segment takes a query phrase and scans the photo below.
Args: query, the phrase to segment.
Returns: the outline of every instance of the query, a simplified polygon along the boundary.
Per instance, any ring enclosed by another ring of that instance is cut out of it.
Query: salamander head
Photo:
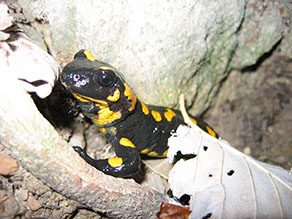
[[[137,98],[114,67],[104,62],[96,60],[88,50],[81,50],[74,55],[74,60],[65,66],[61,74],[61,80],[64,85],[80,103],[91,103],[91,108],[96,106],[95,112],[98,114],[89,116],[90,117],[96,117],[94,122],[101,126],[106,125],[121,120],[134,111],[137,100]],[[81,110],[86,111],[84,107]]]

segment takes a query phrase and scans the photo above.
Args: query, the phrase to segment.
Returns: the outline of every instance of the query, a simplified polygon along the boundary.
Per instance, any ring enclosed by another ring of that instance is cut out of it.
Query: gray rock
[[[254,65],[260,57],[264,54],[269,52],[284,36],[284,32],[288,29],[285,23],[286,18],[284,14],[288,13],[289,17],[289,11],[287,12],[289,8],[284,5],[285,1],[267,1],[249,0],[245,12],[245,17],[241,27],[238,34],[238,48],[237,48],[232,61],[232,67],[234,68],[241,69],[248,66]],[[290,8],[292,7],[290,4]],[[291,23],[291,16],[290,21]]]
[[[89,0],[85,1],[55,0],[42,0],[38,5],[28,0],[20,0],[33,4],[34,16],[49,23],[51,42],[50,51],[59,61],[67,62],[71,60],[75,52],[82,48],[90,50],[98,59],[108,62],[120,70],[137,95],[147,103],[174,106],[177,102],[179,93],[185,92],[188,105],[192,104],[191,113],[198,114],[204,111],[214,100],[221,83],[228,75],[231,68],[242,68],[255,63],[265,53],[269,51],[289,32],[283,21],[284,17],[280,12],[282,7],[287,8],[291,6],[287,0],[278,1],[234,0],[224,0],[210,1],[206,0],[194,1],[118,1],[114,2]],[[287,42],[286,46],[292,45]],[[288,17],[289,22],[292,17]]]

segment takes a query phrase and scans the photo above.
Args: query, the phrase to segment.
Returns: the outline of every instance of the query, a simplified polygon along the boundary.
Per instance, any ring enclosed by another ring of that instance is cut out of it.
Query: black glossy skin
[[[167,143],[168,139],[180,124],[184,124],[180,111],[172,110],[172,116],[168,117],[166,112],[170,110],[169,108],[146,105],[138,99],[124,81],[122,77],[115,68],[106,63],[94,59],[92,55],[86,50],[81,50],[75,55],[74,60],[64,67],[61,77],[62,82],[75,96],[80,107],[83,113],[93,121],[98,127],[115,149],[116,154],[120,159],[111,158],[107,159],[95,160],[89,157],[83,149],[79,147],[73,147],[85,161],[107,174],[119,177],[125,177],[136,173],[140,167],[140,153],[150,156],[161,157],[165,156],[168,148]],[[201,120],[194,118],[199,127],[208,132],[209,127]],[[132,142],[131,146],[121,143],[121,139]],[[161,120],[156,118],[152,114],[153,110],[160,115]],[[113,97],[115,93],[119,93],[114,99]],[[146,106],[148,113],[144,110]],[[104,121],[100,118],[106,118]],[[214,137],[218,137],[216,133]]]

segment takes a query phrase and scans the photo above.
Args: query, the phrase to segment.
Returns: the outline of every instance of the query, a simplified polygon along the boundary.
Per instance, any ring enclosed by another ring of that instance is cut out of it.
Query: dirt
[[[36,218],[40,219],[51,218],[76,218],[80,219],[91,218],[99,218],[98,214],[89,210],[85,210],[84,207],[77,202],[69,199],[52,190],[41,181],[36,178],[29,172],[24,169],[20,166],[16,174],[8,176],[0,176],[0,218]],[[8,157],[6,150],[0,152]]]
[[[218,96],[216,105],[204,115],[204,119],[225,139],[233,146],[259,160],[284,167],[286,169],[290,170],[292,166],[292,105],[292,61],[280,55],[280,48],[277,48],[273,53],[269,54],[261,60],[256,65],[241,72],[235,70],[231,72],[227,80],[223,85]]]

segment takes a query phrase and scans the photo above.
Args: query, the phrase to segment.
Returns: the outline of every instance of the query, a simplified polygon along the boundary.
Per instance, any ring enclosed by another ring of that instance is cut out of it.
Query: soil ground
[[[292,166],[292,75],[292,61],[279,55],[275,50],[273,55],[264,60],[261,60],[257,65],[242,72],[236,71],[232,71],[220,91],[215,106],[204,115],[204,119],[218,132],[220,136],[228,141],[231,145],[261,161],[281,166],[286,169],[290,170]]]

